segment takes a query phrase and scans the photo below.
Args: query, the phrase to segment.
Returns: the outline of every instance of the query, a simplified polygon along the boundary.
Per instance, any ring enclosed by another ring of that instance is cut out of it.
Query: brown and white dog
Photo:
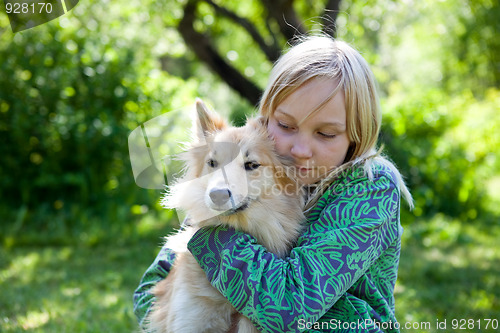
[[[274,145],[261,119],[249,119],[244,127],[232,127],[217,114],[208,110],[201,100],[197,100],[196,105],[198,119],[195,119],[196,137],[186,152],[181,155],[186,167],[186,173],[170,190],[163,201],[166,207],[183,210],[189,218],[190,226],[174,235],[167,237],[167,246],[176,252],[176,260],[167,278],[156,285],[153,291],[156,301],[149,319],[148,332],[190,333],[211,332],[222,333],[232,330],[239,332],[259,332],[248,318],[238,314],[232,305],[209,283],[204,272],[185,246],[196,230],[204,226],[227,225],[252,235],[269,251],[281,257],[287,256],[300,233],[304,219],[303,211],[303,197],[299,184],[288,175],[286,163],[274,153]],[[231,328],[232,318],[237,318],[237,328]]]

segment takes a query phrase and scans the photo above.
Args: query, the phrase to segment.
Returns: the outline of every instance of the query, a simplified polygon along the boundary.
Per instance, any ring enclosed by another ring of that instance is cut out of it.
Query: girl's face
[[[307,119],[303,121],[320,103],[324,101],[335,88],[338,83],[333,79],[315,78],[297,89],[278,105],[275,111],[269,118],[268,131],[275,141],[277,153],[292,159],[300,182],[305,185],[312,184],[324,177],[329,171],[342,164],[345,158],[350,143],[346,131],[346,111],[343,91],[341,90],[319,110]]]

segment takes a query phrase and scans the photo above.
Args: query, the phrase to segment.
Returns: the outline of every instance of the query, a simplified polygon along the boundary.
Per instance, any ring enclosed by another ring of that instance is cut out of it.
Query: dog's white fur
[[[149,332],[195,333],[206,332],[223,333],[229,330],[236,311],[230,303],[209,283],[204,272],[186,248],[187,243],[196,230],[203,226],[216,225],[227,225],[251,234],[269,251],[283,258],[287,255],[299,235],[303,219],[303,201],[299,185],[287,175],[286,167],[274,152],[273,142],[268,136],[265,125],[258,119],[250,119],[244,127],[231,127],[218,115],[208,110],[199,99],[196,104],[199,121],[196,138],[182,157],[186,164],[186,172],[183,178],[173,186],[164,201],[166,207],[184,210],[190,219],[191,226],[167,239],[167,246],[177,252],[176,260],[167,278],[156,285],[153,291],[156,301],[149,319]],[[245,317],[239,314],[237,332],[258,332],[251,322]],[[229,198],[225,195],[227,190],[232,194]]]

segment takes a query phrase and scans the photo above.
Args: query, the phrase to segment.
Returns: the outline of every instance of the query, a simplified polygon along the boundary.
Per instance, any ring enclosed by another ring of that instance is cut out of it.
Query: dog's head
[[[235,218],[236,215],[247,214],[252,211],[274,208],[263,206],[276,204],[281,195],[297,196],[298,186],[288,175],[286,164],[275,154],[273,141],[269,137],[264,122],[259,118],[249,119],[246,125],[240,128],[229,126],[225,120],[214,112],[208,110],[199,99],[196,104],[197,114],[193,122],[195,136],[191,145],[182,158],[186,162],[187,170],[183,179],[171,189],[170,194],[165,202],[169,208],[181,208],[189,215],[194,223],[199,223],[216,217],[219,222],[229,220],[245,221],[241,217]]]

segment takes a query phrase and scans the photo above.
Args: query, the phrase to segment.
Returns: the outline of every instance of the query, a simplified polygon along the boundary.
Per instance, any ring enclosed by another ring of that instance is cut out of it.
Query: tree
[[[183,16],[178,25],[178,29],[186,44],[195,54],[199,60],[205,64],[224,81],[252,104],[256,105],[260,99],[261,89],[258,85],[229,63],[214,46],[214,42],[210,36],[209,26],[204,25],[205,32],[198,31],[195,27],[196,23],[203,22],[197,10],[202,3],[208,4],[216,15],[230,20],[234,26],[235,25],[243,29],[250,37],[264,55],[268,62],[273,63],[279,57],[282,48],[280,42],[292,40],[295,36],[307,34],[308,30],[294,7],[294,0],[260,0],[260,5],[265,13],[261,18],[260,22],[254,22],[250,19],[241,15],[235,11],[221,5],[211,0],[188,0],[183,8]],[[329,0],[324,7],[322,16],[323,20],[322,24],[324,32],[335,35],[335,22],[341,0]],[[258,25],[266,28],[260,30]]]

